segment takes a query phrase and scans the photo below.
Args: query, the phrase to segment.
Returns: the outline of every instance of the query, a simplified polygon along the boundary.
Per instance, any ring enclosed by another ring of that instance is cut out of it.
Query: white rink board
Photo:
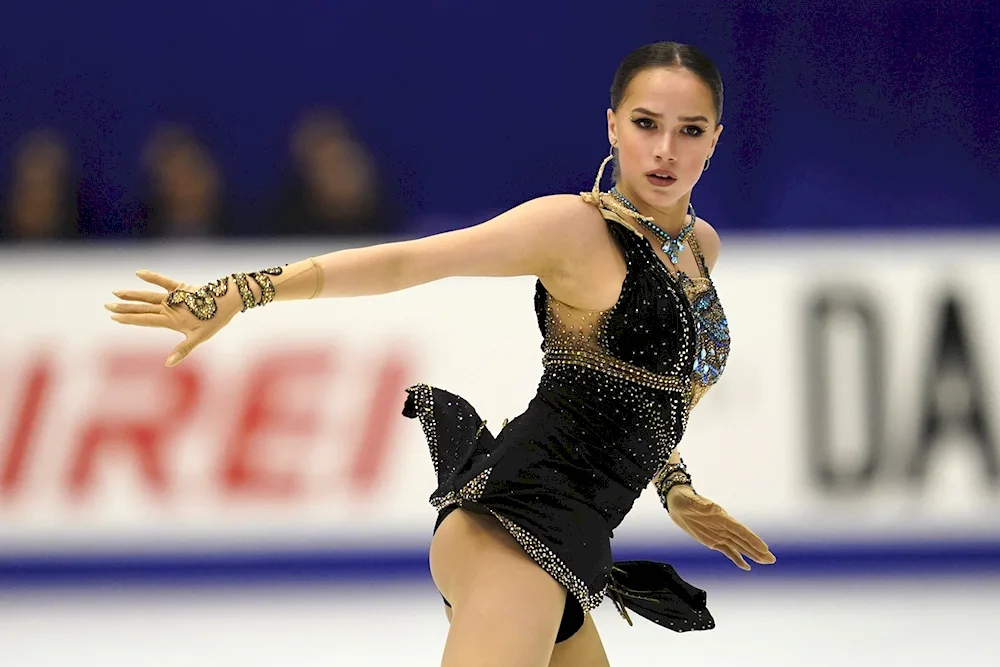
[[[145,267],[197,284],[234,270],[263,268],[321,252],[316,248],[270,243],[261,245],[129,247],[0,253],[0,281],[7,300],[0,342],[0,553],[57,549],[209,549],[231,547],[390,548],[425,543],[434,517],[427,498],[434,485],[430,461],[418,423],[400,416],[406,385],[425,381],[465,396],[493,426],[520,412],[532,398],[541,368],[531,279],[453,279],[381,297],[274,304],[241,317],[176,370],[160,368],[176,338],[169,332],[121,327],[102,308],[113,289],[139,285],[133,271]],[[918,454],[920,425],[928,411],[922,398],[948,294],[954,294],[981,390],[974,397],[986,410],[988,440],[997,455],[1000,355],[992,333],[1000,328],[1000,238],[851,241],[813,238],[727,242],[715,278],[730,320],[734,349],[723,381],[698,405],[681,448],[700,490],[757,529],[808,540],[1000,537],[1000,492],[990,482],[981,436],[947,427],[931,439],[928,475],[911,480],[906,471]],[[817,376],[808,363],[818,348],[832,354],[827,386],[834,468],[855,469],[867,438],[865,369],[874,363],[877,391],[884,401],[881,455],[867,485],[824,489],[811,461],[817,439],[808,416]],[[616,543],[660,544],[682,539],[652,493],[646,493],[616,535]],[[866,307],[882,338],[871,363],[862,356],[871,334],[850,309],[831,310],[826,347],[809,349],[809,312],[822,296]],[[962,374],[936,383],[935,411],[949,424],[966,424],[970,401]]]

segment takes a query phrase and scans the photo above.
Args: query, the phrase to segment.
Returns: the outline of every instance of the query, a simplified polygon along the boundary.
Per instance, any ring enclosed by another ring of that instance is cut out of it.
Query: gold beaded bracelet
[[[198,319],[204,321],[210,320],[219,311],[216,299],[225,296],[228,292],[229,278],[232,278],[240,295],[243,305],[241,312],[268,304],[274,300],[276,291],[270,276],[278,276],[282,274],[282,268],[274,267],[250,273],[235,273],[212,282],[192,292],[178,289],[168,293],[166,304],[173,307],[183,305]],[[260,302],[256,301],[249,284],[251,278],[261,289]]]
[[[683,485],[692,486],[692,476],[688,473],[686,464],[681,459],[678,463],[665,465],[657,475],[654,483],[659,497],[664,508],[669,512],[667,500],[669,492],[674,486]]]

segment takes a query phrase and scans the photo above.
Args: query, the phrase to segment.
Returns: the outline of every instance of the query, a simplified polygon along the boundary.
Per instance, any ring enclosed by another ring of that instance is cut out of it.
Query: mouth
[[[657,187],[666,187],[674,184],[677,180],[675,175],[671,172],[662,170],[646,173],[647,180],[653,185]]]

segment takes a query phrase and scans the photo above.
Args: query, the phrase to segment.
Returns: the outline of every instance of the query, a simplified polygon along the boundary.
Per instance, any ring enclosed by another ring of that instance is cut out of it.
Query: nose
[[[655,148],[655,157],[658,161],[663,160],[670,162],[676,161],[677,137],[671,132],[667,132],[661,136]]]

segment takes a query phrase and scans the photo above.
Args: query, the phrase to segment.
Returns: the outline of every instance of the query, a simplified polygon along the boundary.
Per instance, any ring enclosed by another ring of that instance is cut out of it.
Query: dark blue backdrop
[[[39,124],[52,124],[70,133],[80,156],[84,195],[92,208],[112,220],[126,212],[138,186],[140,144],[156,119],[190,121],[221,159],[231,189],[249,210],[265,202],[284,163],[288,127],[300,109],[324,102],[345,109],[373,150],[409,218],[431,216],[465,225],[536,194],[587,189],[606,150],[604,115],[612,72],[625,52],[645,42],[667,39],[696,43],[716,59],[726,79],[726,133],[695,199],[698,211],[724,229],[996,226],[1000,201],[1000,4],[993,0],[870,0],[851,4],[840,0],[653,2],[527,2],[520,0],[342,2],[178,0],[154,8],[146,3],[39,0],[11,5],[0,20],[0,149],[6,157],[19,134]]]

